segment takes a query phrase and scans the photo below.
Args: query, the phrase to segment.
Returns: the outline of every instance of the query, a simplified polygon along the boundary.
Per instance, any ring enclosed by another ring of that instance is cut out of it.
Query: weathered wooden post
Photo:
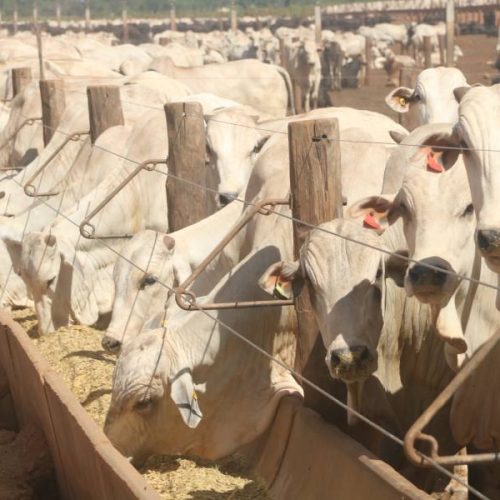
[[[60,120],[65,108],[65,102],[64,85],[62,80],[39,80],[42,107],[43,136],[45,146],[49,143],[55,132],[60,122]]]
[[[423,39],[424,61],[424,67],[427,68],[433,67],[432,66],[431,56],[432,52],[432,46],[431,37],[429,36],[424,36]]]
[[[91,24],[90,2],[90,0],[86,0],[85,3],[85,30],[87,33],[90,32]]]
[[[438,36],[439,49],[440,57],[440,64],[443,66],[447,65],[446,64],[446,35],[440,34]]]
[[[16,34],[17,34],[18,28],[18,15],[17,0],[14,0],[13,11],[13,33]]]
[[[40,81],[45,79],[45,73],[43,55],[43,47],[41,29],[38,20],[39,9],[38,0],[35,0],[33,12],[34,28],[36,37],[38,53],[39,65],[39,77]]]
[[[106,130],[111,127],[124,124],[124,119],[120,97],[120,91],[118,86],[89,86],[87,90],[89,112],[90,134],[92,144],[94,144],[98,137]]]
[[[21,68],[16,68],[12,69],[12,79],[13,97],[17,96],[25,87],[31,83],[32,79],[32,71],[30,67],[23,67]]]
[[[322,17],[321,8],[319,4],[316,4],[314,8],[315,30],[315,39],[317,47],[321,47],[322,43]]]
[[[37,26],[38,22],[38,13],[39,9],[38,4],[38,0],[36,0],[34,1],[33,10],[33,20],[35,27]]]
[[[455,22],[455,7],[454,0],[447,0],[446,7],[446,64],[449,68],[454,66],[454,44]]]
[[[176,9],[175,0],[171,2],[170,11],[170,30],[175,31],[177,30],[176,17]]]
[[[62,27],[61,26],[61,5],[60,1],[57,1],[56,8],[56,19],[58,28]]]
[[[290,123],[288,127],[290,168],[291,198],[292,217],[314,225],[317,225],[342,216],[341,170],[339,135],[339,127],[337,119],[322,119]],[[312,310],[308,291],[305,286],[296,300],[295,307],[297,313],[299,330],[295,368],[310,380],[330,391],[333,386],[333,381],[324,366],[325,351]],[[305,390],[307,406],[312,407],[324,415],[331,406],[323,397],[306,386]],[[300,249],[311,227],[294,222],[293,227],[294,249],[295,259],[299,256]]]
[[[207,191],[198,185],[205,186],[206,172],[205,156],[206,158],[205,129],[202,106],[196,102],[189,102],[185,103],[169,103],[164,106],[166,116],[169,148],[168,161],[167,197],[169,230],[175,231],[195,223],[204,218],[208,215],[207,202]]]
[[[371,82],[372,62],[373,57],[372,48],[372,41],[370,37],[366,37],[365,42],[365,59],[366,63],[365,70],[365,86],[369,86]]]
[[[411,68],[403,67],[400,71],[400,86],[406,87],[411,89],[415,89],[416,82],[415,71]],[[405,128],[410,131],[416,128],[416,124],[415,119],[411,112],[404,113],[398,113],[398,119],[399,123]]]
[[[128,11],[127,0],[124,0],[123,5],[122,13],[123,31],[123,39],[124,43],[128,43],[129,41],[129,37],[128,16]]]
[[[231,31],[236,32],[238,28],[237,19],[237,12],[235,2],[235,0],[231,0],[230,22],[230,27]]]

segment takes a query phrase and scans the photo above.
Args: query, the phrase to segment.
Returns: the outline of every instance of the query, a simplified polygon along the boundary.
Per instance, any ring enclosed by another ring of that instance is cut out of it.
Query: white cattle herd
[[[160,34],[156,44],[111,46],[107,37],[66,35],[44,38],[45,77],[63,79],[66,107],[54,136],[45,148],[39,121],[17,130],[24,120],[42,114],[38,81],[28,85],[12,100],[11,68],[30,65],[38,77],[38,63],[33,39],[27,35],[0,40],[0,91],[5,102],[1,108],[0,153],[0,265],[0,307],[34,306],[40,336],[68,324],[104,324],[103,348],[118,355],[105,431],[119,451],[139,463],[151,454],[188,454],[210,459],[225,457],[254,442],[271,424],[281,397],[292,394],[302,397],[303,389],[290,372],[242,342],[237,333],[284,363],[293,367],[298,329],[293,307],[184,312],[176,303],[173,289],[183,282],[257,202],[266,198],[286,198],[290,191],[287,126],[291,121],[333,117],[339,121],[344,216],[311,230],[296,261],[293,257],[291,210],[282,206],[266,217],[256,216],[203,272],[192,287],[200,303],[269,300],[269,295],[292,299],[307,285],[325,349],[325,371],[347,385],[347,405],[401,436],[450,380],[500,326],[500,149],[500,86],[471,86],[459,69],[437,67],[420,72],[414,89],[399,87],[388,94],[386,104],[399,113],[415,113],[419,127],[410,132],[383,114],[335,106],[309,111],[318,104],[324,54],[317,51],[313,30],[281,28],[277,31],[197,35]],[[113,237],[104,240],[83,238],[78,227],[87,214],[145,159],[169,157],[164,103],[182,101],[201,102],[205,121],[207,184],[211,196],[211,215],[193,225],[169,234],[165,185],[168,164],[140,173],[94,218],[96,233]],[[443,449],[453,453],[470,444],[491,452],[500,440],[500,408],[472,414],[460,397],[433,425]],[[358,58],[363,63],[366,35],[385,58],[395,41],[407,46],[412,36],[404,26],[379,25],[356,33],[323,32],[324,53],[331,48],[333,65],[326,73],[332,83],[348,76],[337,69]],[[93,145],[85,134],[51,157],[67,137],[90,128],[85,87],[102,83],[119,85],[125,124],[107,129]],[[41,197],[28,197],[23,189],[29,179]],[[492,399],[500,387],[499,380],[488,380]],[[293,98],[296,85],[302,89],[301,101]],[[306,113],[292,115],[294,104]],[[355,426],[358,420],[349,413],[348,422]]]

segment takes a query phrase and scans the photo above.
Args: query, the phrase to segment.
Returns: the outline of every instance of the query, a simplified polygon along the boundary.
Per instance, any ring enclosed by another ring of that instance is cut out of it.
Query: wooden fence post
[[[446,7],[446,64],[449,68],[454,66],[454,43],[455,21],[455,9],[454,0],[447,0]]]
[[[416,82],[415,71],[411,68],[403,67],[400,71],[400,86],[406,87],[411,89],[415,89]],[[405,113],[399,113],[398,118],[399,124],[405,128],[410,131],[416,128],[415,120],[411,112]]]
[[[42,108],[43,134],[45,146],[49,143],[55,132],[60,122],[60,120],[65,108],[65,102],[64,85],[62,80],[39,80]]]
[[[168,170],[170,174],[167,180],[167,196],[169,231],[175,231],[195,223],[204,218],[208,215],[206,190],[190,183],[206,186],[206,168],[205,159],[206,155],[205,134],[205,129],[202,106],[196,102],[188,102],[186,103],[169,103],[164,106],[166,116],[169,148],[168,159]]]
[[[13,19],[13,31],[14,35],[17,34],[18,28],[18,15],[17,0],[14,0]]]
[[[315,30],[315,39],[317,47],[321,47],[322,43],[322,17],[321,8],[319,4],[316,4],[314,8]]]
[[[86,0],[85,5],[85,32],[90,32],[91,24],[90,2],[90,1],[91,0]]]
[[[429,36],[424,36],[423,39],[424,61],[424,68],[428,68],[432,67],[432,63],[431,59],[432,49],[431,37]]]
[[[234,0],[231,0],[230,21],[230,27],[231,31],[236,32],[238,28],[237,17],[237,12]]]
[[[124,124],[124,119],[120,97],[120,91],[118,86],[89,86],[87,90],[89,112],[90,134],[92,144],[94,144],[98,137],[106,130],[111,127]]]
[[[290,123],[288,127],[289,141],[290,174],[292,210],[293,217],[315,225],[323,223],[342,216],[341,171],[338,119],[320,119]],[[334,383],[326,369],[324,360],[325,352],[316,322],[313,314],[308,289],[304,288],[295,303],[299,329],[295,369],[311,380],[327,390],[331,389]],[[325,415],[331,407],[322,396],[304,386],[307,405]],[[293,222],[294,258],[298,258],[299,252],[310,227]]]
[[[175,1],[172,1],[171,3],[170,14],[170,29],[171,31],[175,31],[177,30],[176,17],[176,10]]]
[[[371,82],[372,62],[372,41],[370,37],[366,37],[365,42],[365,57],[366,61],[365,72],[365,83],[364,81],[365,86],[369,86]]]
[[[60,1],[57,1],[56,8],[56,17],[57,25],[60,29],[61,25],[61,6]]]
[[[17,96],[25,87],[31,83],[32,79],[32,71],[30,67],[23,67],[21,68],[16,68],[12,69],[12,79],[13,97]]]
[[[440,35],[442,34],[438,35],[439,50],[440,56],[440,64],[443,66],[447,65],[446,64],[446,35]]]
[[[129,32],[128,19],[128,15],[127,0],[124,0],[122,12],[123,32],[123,42],[128,44],[129,40]]]

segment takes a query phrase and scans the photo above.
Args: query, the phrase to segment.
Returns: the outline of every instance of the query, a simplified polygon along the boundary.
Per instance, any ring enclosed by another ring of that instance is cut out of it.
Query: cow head
[[[439,67],[426,69],[418,75],[415,88],[399,87],[393,90],[386,98],[386,104],[397,113],[404,113],[411,112],[416,114],[419,124],[438,123],[455,123],[458,118],[458,107],[453,92],[456,88],[467,86],[467,81],[459,69]]]
[[[258,154],[270,136],[269,133],[262,133],[256,126],[258,116],[249,116],[239,109],[226,109],[205,117],[207,124],[206,134],[207,140],[207,152],[210,166],[217,187],[218,195],[217,201],[219,205],[226,205],[243,192],[249,179]]]
[[[461,280],[457,275],[471,275],[474,259],[474,212],[463,164],[447,172],[439,167],[447,163],[446,157],[438,156],[439,151],[429,146],[421,146],[413,157],[401,188],[395,197],[375,196],[360,201],[350,208],[350,215],[378,232],[383,232],[387,226],[402,218],[410,257],[415,261],[409,265],[405,280],[406,292],[424,303],[430,304],[435,314],[435,323],[438,334],[459,353],[466,352],[467,346],[456,309],[455,297]]]
[[[112,397],[104,428],[106,434],[117,449],[126,456],[131,457],[137,464],[152,454],[161,453],[165,448],[173,450],[173,453],[183,453],[187,450],[177,448],[176,440],[186,427],[196,428],[202,418],[198,397],[204,389],[195,385],[190,368],[172,354],[166,339],[169,334],[165,328],[144,332],[124,347],[117,362],[113,376]],[[169,432],[165,433],[165,421],[169,421]]]
[[[500,119],[500,85],[492,87],[477,87],[456,89],[455,96],[459,104],[459,120],[451,133],[441,135],[440,139],[447,147],[461,148],[466,168],[473,201],[477,217],[477,227],[476,238],[478,247],[491,270],[500,274],[500,215],[498,209],[498,201],[500,197],[500,155],[498,151],[500,143],[500,132],[497,124]]]
[[[102,343],[104,349],[110,352],[118,352],[122,345],[134,338],[140,333],[144,325],[152,317],[152,311],[156,312],[163,310],[173,288],[185,280],[190,273],[190,267],[181,260],[174,258],[175,246],[175,240],[171,237],[151,230],[147,230],[136,235],[123,249],[123,258],[118,259],[115,265],[113,275],[116,290],[111,319]]]
[[[280,298],[290,298],[299,293],[301,286],[306,285],[310,291],[313,309],[327,352],[325,362],[332,377],[340,379],[348,385],[350,406],[356,408],[360,401],[362,384],[377,368],[377,349],[383,326],[387,278],[391,278],[401,285],[406,260],[393,256],[389,257],[376,249],[385,249],[382,239],[378,234],[363,227],[356,222],[339,219],[325,224],[311,231],[302,247],[299,260],[295,262],[280,262],[273,265],[264,273],[259,282],[260,286],[270,294]],[[365,245],[356,244],[353,240],[362,241]]]
[[[95,284],[94,273],[91,265],[85,260],[85,256],[77,256],[72,246],[68,243],[49,233],[30,233],[23,239],[19,272],[27,287],[28,291],[33,299],[38,320],[39,334],[47,333],[67,324],[72,321],[83,324],[92,325],[98,320],[98,308],[94,293]]]

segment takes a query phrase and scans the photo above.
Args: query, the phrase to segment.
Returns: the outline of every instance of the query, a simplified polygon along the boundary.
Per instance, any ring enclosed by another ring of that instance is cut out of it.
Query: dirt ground
[[[13,312],[13,316],[28,333],[41,353],[49,363],[57,371],[91,417],[102,427],[110,401],[112,375],[115,363],[115,357],[106,353],[101,346],[102,332],[86,326],[61,327],[58,331],[36,339],[36,317],[33,310],[21,309]],[[265,488],[258,480],[251,477],[243,462],[235,457],[221,463],[214,463],[167,456],[159,456],[150,458],[140,470],[144,477],[165,500],[267,500]]]
[[[460,58],[457,67],[463,71],[469,83],[489,84],[490,80],[484,75],[496,75],[497,71],[486,63],[495,59],[496,53],[496,38],[483,35],[468,35],[456,37],[456,44],[462,49],[464,56]],[[371,83],[369,87],[363,87],[359,89],[344,89],[339,92],[333,92],[334,106],[346,106],[380,112],[396,120],[398,115],[387,107],[384,100],[386,96],[393,88],[386,86],[386,73],[382,70],[373,70],[371,77]]]

